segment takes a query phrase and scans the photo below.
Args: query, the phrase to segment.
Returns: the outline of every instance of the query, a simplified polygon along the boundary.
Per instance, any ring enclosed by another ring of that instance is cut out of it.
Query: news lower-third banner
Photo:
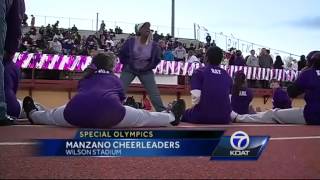
[[[229,136],[224,136],[224,131],[218,130],[207,131],[201,130],[184,131],[180,130],[158,130],[154,131],[150,130],[95,130],[86,129],[78,131],[73,139],[43,139],[37,140],[37,155],[42,156],[87,157],[164,157],[193,156],[208,156],[212,160],[257,160],[268,143],[269,136],[250,136],[246,133],[242,131],[238,131]]]

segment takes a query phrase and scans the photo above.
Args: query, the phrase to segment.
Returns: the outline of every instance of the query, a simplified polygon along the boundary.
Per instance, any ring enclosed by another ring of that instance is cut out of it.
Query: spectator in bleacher
[[[31,27],[35,27],[35,18],[32,14],[31,17]]]
[[[160,36],[156,30],[153,36],[153,40],[156,42],[159,42],[160,38],[161,40]]]
[[[217,46],[216,45],[215,40],[212,40],[211,47]]]
[[[286,69],[293,70],[298,70],[298,65],[297,60],[296,60],[291,57],[290,56],[288,62],[287,60],[287,65]]]
[[[107,36],[105,43],[106,44],[110,43],[111,47],[115,46],[114,42],[110,36]]]
[[[200,42],[198,46],[198,50],[202,53],[205,53],[206,51],[202,42]]]
[[[160,39],[164,39],[165,38],[162,32],[160,35]]]
[[[169,61],[174,61],[174,57],[173,53],[172,48],[171,46],[168,46],[165,51],[164,54],[164,60]]]
[[[272,54],[271,53],[270,49],[266,49],[267,54],[271,57],[271,58],[273,62],[274,58]]]
[[[61,54],[62,52],[62,46],[60,42],[59,42],[57,38],[54,38],[52,42],[50,44],[50,48],[52,48],[53,52],[56,54]]]
[[[78,32],[78,29],[74,24],[72,28],[71,27],[71,32],[74,33]]]
[[[58,29],[60,21],[59,23],[59,21],[55,21],[57,22],[53,25],[52,26],[53,28]]]
[[[124,44],[125,43],[125,39],[123,38],[121,39],[120,40],[116,45],[115,48],[115,54],[118,54],[119,53],[121,48]]]
[[[207,33],[206,40],[207,44],[210,45],[211,41],[211,37],[209,33]]]
[[[52,26],[52,30],[54,34],[57,34],[59,30],[59,21],[58,21],[53,25]]]
[[[273,68],[276,69],[283,69],[284,67],[283,68],[284,64],[282,60],[281,56],[276,56],[276,58]]]
[[[115,32],[117,34],[122,34],[123,32],[121,28],[117,26],[116,25]]]
[[[168,41],[173,37],[168,33],[165,38],[166,41]]]
[[[68,38],[69,39],[65,39],[63,42],[63,45],[62,46],[64,50],[64,54],[70,55],[68,54],[70,54],[72,49],[74,46],[74,41],[73,40]]]
[[[166,44],[164,40],[160,40],[158,43],[161,50],[161,60],[165,59],[164,58],[164,54],[166,49]]]
[[[305,55],[303,55],[300,57],[300,61],[298,63],[298,71],[300,71],[304,68],[306,67],[306,63],[307,63]]]
[[[230,54],[229,63],[227,64],[231,65],[235,65],[236,51],[236,49],[234,48],[230,48],[229,50]]]
[[[13,119],[7,115],[7,108],[5,91],[5,87],[9,86],[7,82],[5,82],[4,66],[4,62],[9,59],[12,59],[14,55],[18,50],[21,36],[21,28],[24,12],[25,14],[25,5],[24,0],[7,0],[5,1],[0,1],[0,125],[9,125],[13,124]]]
[[[261,50],[260,56],[258,57],[259,61],[259,66],[262,68],[272,68],[273,66],[273,62],[272,57],[268,54],[267,49],[263,48]],[[269,88],[269,82],[266,80],[261,80],[260,83],[261,81],[262,88]]]
[[[189,51],[195,51],[197,49],[195,48],[193,43],[190,43],[190,47],[186,50]]]
[[[235,55],[234,64],[234,65],[239,66],[246,66],[246,64],[244,59],[242,55],[242,52],[239,50],[237,50]]]
[[[42,25],[39,29],[39,34],[43,36],[45,32],[45,27]]]
[[[28,15],[26,14],[23,15],[22,25],[24,26],[28,26],[27,19],[28,21]]]
[[[290,69],[294,70],[298,70],[298,63],[296,59],[293,59],[292,62],[292,68]]]
[[[109,29],[109,32],[110,38],[114,38],[115,36],[115,31],[114,33],[113,29]]]
[[[146,90],[156,111],[161,112],[166,110],[161,98],[160,93],[155,81],[155,76],[153,70],[158,64],[161,60],[161,52],[160,48],[156,42],[152,41],[152,35],[149,22],[139,24],[135,26],[136,36],[128,39],[120,51],[119,56],[120,61],[124,66],[120,78],[122,80],[124,87],[124,91],[127,92],[129,84],[133,81],[136,76],[137,76]]]
[[[246,62],[247,66],[254,67],[259,67],[259,61],[257,57],[255,55],[255,50],[251,50],[250,52],[250,56],[248,58]]]
[[[100,25],[100,30],[99,30],[101,33],[105,31],[105,28],[106,26],[103,19],[102,22]]]
[[[267,49],[263,48],[262,49],[260,55],[258,59],[259,59],[259,66],[262,68],[272,68],[273,64],[273,62],[272,57],[268,54]]]
[[[175,61],[181,61],[185,62],[186,55],[186,51],[182,44],[183,43],[179,43],[178,47],[174,49],[176,50],[173,51],[174,58],[175,56]]]
[[[52,40],[51,37],[52,39],[55,34],[53,31],[53,30],[50,24],[48,24],[46,28],[46,37],[51,40]]]
[[[58,41],[62,41],[64,37],[60,31],[56,31],[58,32],[53,36],[53,39],[57,39]]]
[[[195,56],[195,52],[193,50],[189,50],[187,60],[188,63],[200,63],[200,60]]]

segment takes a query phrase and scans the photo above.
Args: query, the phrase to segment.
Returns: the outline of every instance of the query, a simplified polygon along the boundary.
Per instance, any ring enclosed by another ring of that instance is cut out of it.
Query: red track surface
[[[258,161],[210,161],[208,157],[152,158],[54,158],[38,157],[32,156],[33,145],[6,145],[5,142],[30,142],[31,139],[52,138],[73,138],[77,129],[60,128],[45,126],[22,126],[0,127],[0,179],[7,178],[117,178],[211,178],[316,178],[320,178],[320,156],[318,155],[320,151],[320,126],[268,125],[254,125],[238,124],[226,126],[207,126],[182,124],[180,127],[165,129],[226,129],[226,135],[230,135],[237,130],[242,130],[246,132],[250,135],[270,135],[271,139],[269,143]],[[283,137],[310,137],[306,139],[297,138],[289,139]]]

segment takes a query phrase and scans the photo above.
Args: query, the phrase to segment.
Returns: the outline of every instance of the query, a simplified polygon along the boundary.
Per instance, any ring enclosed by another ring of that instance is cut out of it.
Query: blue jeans
[[[5,42],[7,29],[6,18],[7,6],[6,1],[2,0],[1,2],[0,0],[0,120],[5,118],[6,112],[5,94],[4,89],[4,66],[3,66],[4,50]]]

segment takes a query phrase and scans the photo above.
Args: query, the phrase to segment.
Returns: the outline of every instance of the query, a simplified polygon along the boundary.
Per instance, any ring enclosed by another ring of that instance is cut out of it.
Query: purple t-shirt
[[[231,102],[232,110],[239,114],[249,114],[249,106],[253,98],[253,94],[251,89],[247,88],[243,89],[244,90],[239,91],[239,94],[233,94],[231,98]]]
[[[98,73],[100,74],[95,74],[88,78],[79,81],[78,88],[78,92],[69,102],[66,106],[64,112],[64,116],[66,120],[71,124],[79,127],[92,128],[108,128],[113,126],[117,124],[122,120],[125,115],[125,109],[122,103],[125,97],[122,84],[119,78],[113,74],[107,73]]]
[[[16,95],[18,88],[20,73],[20,72],[19,68],[11,61],[5,64],[4,65],[4,81],[5,99],[7,106],[7,114],[14,117],[18,118],[20,114],[21,108],[19,103],[17,100]]]
[[[287,109],[292,108],[292,102],[287,92],[280,88],[278,88],[274,91],[273,96],[273,109],[279,108],[280,109]]]
[[[134,63],[133,64],[134,68],[139,69],[143,69],[149,65],[150,63],[149,59],[151,58],[152,47],[152,43],[151,42],[146,45],[141,44],[141,42],[137,39],[135,39],[135,42],[133,50]]]
[[[320,70],[317,70],[313,68],[311,68],[304,71],[299,75],[297,80],[295,81],[295,85],[302,89],[305,93],[305,97],[306,105],[304,108],[304,116],[306,120],[307,124],[315,124],[320,125]]]
[[[192,108],[187,110],[183,116],[182,121],[186,122],[204,124],[226,124],[230,123],[231,119],[230,120],[231,106],[229,96],[232,85],[232,80],[228,73],[223,69],[218,66],[206,65],[208,66],[197,69],[192,76],[191,83],[191,90],[201,90],[200,102]]]

